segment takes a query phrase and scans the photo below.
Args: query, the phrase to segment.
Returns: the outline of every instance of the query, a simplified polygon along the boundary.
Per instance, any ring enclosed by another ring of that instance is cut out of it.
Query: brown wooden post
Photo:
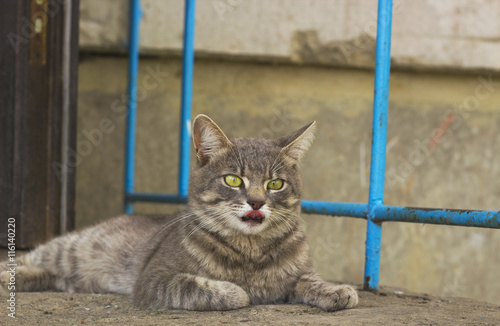
[[[76,148],[76,106],[78,50],[78,30],[79,0],[0,0],[0,23],[0,246],[8,245],[7,230],[8,221],[15,219],[15,243],[17,248],[30,248],[74,227],[75,171],[68,148]]]

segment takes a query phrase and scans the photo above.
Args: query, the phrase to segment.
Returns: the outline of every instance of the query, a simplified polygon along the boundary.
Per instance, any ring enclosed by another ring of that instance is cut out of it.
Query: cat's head
[[[204,215],[206,219],[202,221],[203,227],[210,230],[228,235],[236,233],[270,235],[289,231],[299,223],[300,204],[302,192],[301,180],[298,170],[298,164],[314,139],[315,121],[287,136],[272,140],[239,138],[230,140],[213,120],[205,115],[198,115],[193,122],[192,133],[199,165],[191,172],[189,202],[190,207],[198,211],[197,216]]]

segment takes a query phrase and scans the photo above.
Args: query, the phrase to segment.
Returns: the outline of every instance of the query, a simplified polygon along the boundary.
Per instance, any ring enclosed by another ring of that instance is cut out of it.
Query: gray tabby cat
[[[287,136],[276,140],[244,139],[228,139],[221,129],[206,115],[198,115],[193,123],[192,134],[199,164],[191,173],[188,208],[182,214],[171,216],[121,216],[82,231],[71,233],[55,239],[20,258],[16,272],[16,291],[38,291],[49,289],[64,291],[104,293],[108,292],[130,294],[134,303],[139,306],[157,309],[221,310],[237,309],[252,304],[281,303],[305,303],[330,311],[354,307],[358,302],[357,292],[350,286],[330,284],[321,280],[314,271],[300,217],[301,181],[297,166],[313,139],[314,122]],[[10,277],[4,261],[0,267],[0,278],[5,288]]]

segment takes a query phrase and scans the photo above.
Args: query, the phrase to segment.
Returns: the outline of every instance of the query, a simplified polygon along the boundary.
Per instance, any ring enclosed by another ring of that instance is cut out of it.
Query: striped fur
[[[129,294],[136,305],[156,309],[219,310],[237,309],[252,304],[279,303],[289,302],[310,304],[328,311],[354,307],[358,301],[356,290],[347,285],[335,285],[322,281],[314,272],[300,216],[301,181],[297,166],[313,139],[314,123],[280,139],[272,140],[244,139],[228,139],[217,125],[205,115],[199,115],[193,123],[193,138],[199,163],[191,175],[188,207],[184,212],[169,216],[124,215],[87,229],[57,238],[41,246],[19,259],[16,277],[17,291],[38,291],[46,289],[75,292],[114,293]],[[262,207],[257,208],[264,217],[261,222],[250,223],[242,217],[253,209],[250,202],[260,202]],[[230,187],[224,180],[224,176],[229,174],[238,176],[243,180],[240,187]],[[275,190],[266,189],[267,182],[275,179],[284,179],[283,188]],[[10,274],[2,271],[0,281],[5,286]],[[0,271],[7,267],[0,263]]]

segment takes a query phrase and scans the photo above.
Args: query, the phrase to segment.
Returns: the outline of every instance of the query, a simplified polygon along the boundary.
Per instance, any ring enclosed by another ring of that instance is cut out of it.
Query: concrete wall
[[[273,1],[243,0],[205,0],[197,2],[196,15],[196,51],[211,56],[237,58],[249,58],[261,61],[277,61],[361,67],[373,67],[374,40],[376,33],[377,2],[364,0],[277,0]],[[500,6],[500,2],[493,0],[437,0],[394,0],[392,57],[394,66],[415,69],[448,69],[459,70],[500,69]],[[82,48],[91,49],[123,50],[126,43],[128,0],[81,0],[82,11],[80,40]],[[141,28],[141,47],[144,53],[165,53],[178,52],[182,48],[183,22],[183,0],[142,0],[143,16]]]
[[[335,1],[332,9],[322,1],[276,1],[270,2],[217,0],[198,1],[197,22],[197,53],[204,57],[195,63],[193,114],[207,113],[228,133],[237,137],[279,137],[313,120],[318,120],[317,140],[305,159],[303,172],[305,199],[366,202],[368,195],[373,74],[368,68],[373,63],[373,38],[361,36],[369,22],[375,22],[373,2],[364,1]],[[428,72],[394,71],[391,76],[391,85],[386,186],[386,203],[392,205],[497,210],[500,191],[500,140],[500,76],[478,71],[482,69],[497,70],[499,63],[496,55],[498,14],[497,3],[492,1],[467,2],[446,0],[436,3],[429,1],[401,1],[396,10],[393,48],[395,65]],[[83,52],[79,70],[78,152],[81,158],[77,172],[77,229],[122,213],[123,163],[126,74],[126,58],[118,56],[103,56],[91,51],[121,53],[126,36],[126,0],[82,0],[81,43]],[[380,283],[445,296],[463,296],[499,303],[500,230],[397,223],[385,223],[383,229],[382,259]],[[143,1],[144,14],[141,44],[144,52],[161,54],[158,58],[141,59],[136,165],[136,191],[172,192],[176,191],[181,62],[170,54],[181,49],[182,1]],[[318,272],[326,279],[362,283],[366,221],[360,219],[305,215],[309,238]],[[170,212],[181,209],[182,205],[136,204],[136,212]],[[442,73],[448,70],[467,70],[466,74]],[[287,64],[262,64],[267,62],[291,62]],[[312,65],[296,65],[298,61]]]

